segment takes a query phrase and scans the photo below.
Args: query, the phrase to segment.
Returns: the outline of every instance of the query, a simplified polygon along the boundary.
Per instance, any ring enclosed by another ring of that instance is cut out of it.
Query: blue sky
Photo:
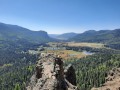
[[[79,33],[83,32],[87,30],[96,30],[111,29],[120,28],[120,0],[0,0],[0,22],[22,26],[32,30],[38,31],[39,30],[44,30],[48,32],[48,33],[57,34],[69,32],[75,32]]]

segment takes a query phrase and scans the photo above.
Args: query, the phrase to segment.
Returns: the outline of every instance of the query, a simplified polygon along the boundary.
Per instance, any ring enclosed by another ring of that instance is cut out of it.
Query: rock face
[[[64,71],[65,77],[70,83],[71,81],[71,84],[76,85],[76,76],[75,71],[71,64],[69,64],[65,69]]]
[[[108,73],[108,77],[106,79],[106,83],[104,83],[102,87],[97,88],[93,88],[90,90],[120,90],[120,68],[114,68]]]
[[[27,86],[27,90],[78,90],[78,88],[76,86],[76,77],[74,67],[73,69],[72,65],[70,65],[64,69],[62,58],[59,57],[52,54],[41,54],[41,58],[40,59],[37,63],[36,67],[36,71],[34,75],[32,76],[28,87]]]

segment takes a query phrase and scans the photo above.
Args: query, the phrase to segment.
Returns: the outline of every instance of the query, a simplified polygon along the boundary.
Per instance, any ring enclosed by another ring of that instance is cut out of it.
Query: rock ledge
[[[27,86],[27,90],[78,90],[78,88],[76,86],[76,77],[74,67],[73,69],[72,65],[69,65],[64,69],[62,58],[58,57],[60,56],[56,56],[53,54],[48,54],[42,53],[39,61],[37,62],[36,67],[36,71],[35,73],[31,78],[29,85]]]

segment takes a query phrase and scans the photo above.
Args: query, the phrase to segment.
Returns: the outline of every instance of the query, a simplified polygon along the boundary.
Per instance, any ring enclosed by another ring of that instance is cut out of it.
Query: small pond
[[[94,53],[86,51],[83,51],[84,54],[89,55],[93,55]]]

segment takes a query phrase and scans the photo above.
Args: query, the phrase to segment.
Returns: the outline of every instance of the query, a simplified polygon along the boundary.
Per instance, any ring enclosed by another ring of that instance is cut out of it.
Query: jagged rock
[[[106,90],[110,90],[108,87]]]
[[[27,89],[28,90],[78,90],[76,86],[75,87],[76,83],[76,77],[74,67],[73,69],[72,65],[70,65],[64,69],[63,67],[64,67],[62,59],[63,58],[57,57],[53,54],[46,54],[42,53],[41,56],[42,57],[38,59],[41,59],[37,62],[36,66],[36,70],[35,74],[31,77],[31,81],[28,86]]]
[[[72,83],[70,84],[76,85],[76,76],[75,71],[72,65],[70,64],[65,68],[64,72],[65,74],[65,78],[70,82]]]

